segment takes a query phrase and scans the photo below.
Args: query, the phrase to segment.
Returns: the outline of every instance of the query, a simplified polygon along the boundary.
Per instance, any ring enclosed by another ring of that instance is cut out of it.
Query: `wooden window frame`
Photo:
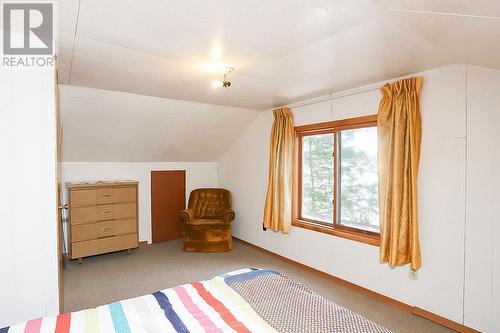
[[[340,120],[300,126],[295,127],[296,141],[294,159],[293,182],[293,214],[292,225],[298,227],[320,232],[364,243],[376,246],[380,245],[380,237],[379,233],[354,228],[337,224],[337,211],[338,167],[337,162],[338,150],[337,133],[345,130],[377,126],[377,121],[378,115],[371,115],[360,117]],[[333,205],[333,224],[309,219],[303,218],[301,213],[302,207],[302,141],[305,136],[324,134],[328,134],[333,133],[334,154],[333,158],[334,174]]]

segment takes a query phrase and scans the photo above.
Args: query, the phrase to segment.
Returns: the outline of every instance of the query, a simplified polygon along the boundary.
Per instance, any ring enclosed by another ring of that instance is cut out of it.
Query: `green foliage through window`
[[[303,137],[302,148],[302,216],[309,219],[325,222],[333,223],[333,181],[334,177],[333,160],[333,133],[322,134]]]
[[[360,229],[377,232],[379,231],[378,198],[377,143],[377,128],[374,127],[355,129],[342,131],[338,133],[339,143],[339,193],[340,203],[338,207],[338,224]]]

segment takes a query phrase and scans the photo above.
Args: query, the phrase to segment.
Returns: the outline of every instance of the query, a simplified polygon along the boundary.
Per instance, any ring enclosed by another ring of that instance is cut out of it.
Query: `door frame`
[[[185,169],[178,169],[174,170],[151,170],[150,175],[150,198],[151,198],[150,202],[151,224],[151,241],[153,245],[155,242],[155,230],[153,222],[153,175],[154,173],[158,174],[165,173],[178,173],[180,172],[184,174],[183,181],[184,193],[184,210],[186,207],[186,195],[187,191],[186,184],[187,173]]]

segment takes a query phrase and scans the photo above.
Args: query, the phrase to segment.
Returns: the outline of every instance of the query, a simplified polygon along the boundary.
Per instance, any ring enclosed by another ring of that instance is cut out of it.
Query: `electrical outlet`
[[[410,269],[412,268],[410,266],[409,273],[409,278],[413,280],[418,280],[418,271]]]

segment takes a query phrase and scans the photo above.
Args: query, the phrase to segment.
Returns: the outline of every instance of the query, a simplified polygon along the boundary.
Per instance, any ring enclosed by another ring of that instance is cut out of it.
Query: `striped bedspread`
[[[296,282],[290,284],[288,279],[275,271],[255,269],[244,269],[215,277],[210,280],[186,284],[142,296],[72,313],[65,313],[58,316],[39,318],[23,323],[0,329],[0,333],[37,333],[41,332],[72,333],[85,333],[188,332],[317,332],[358,332],[366,333],[381,332],[385,333],[389,331],[348,310],[337,312],[336,304],[309,291]],[[297,308],[291,312],[286,307],[295,305],[286,303],[298,299],[304,305],[320,306],[311,310]],[[283,287],[283,283],[275,279],[285,278],[286,289],[279,291],[279,287]],[[336,315],[340,315],[337,326],[331,324]],[[263,285],[278,282],[277,286]],[[320,311],[311,317],[311,312]],[[292,314],[294,318],[285,318]],[[325,319],[327,325],[321,323]],[[286,296],[282,300],[280,295]],[[323,301],[317,303],[318,298]],[[307,295],[302,293],[307,290]],[[320,322],[308,322],[312,320]]]

